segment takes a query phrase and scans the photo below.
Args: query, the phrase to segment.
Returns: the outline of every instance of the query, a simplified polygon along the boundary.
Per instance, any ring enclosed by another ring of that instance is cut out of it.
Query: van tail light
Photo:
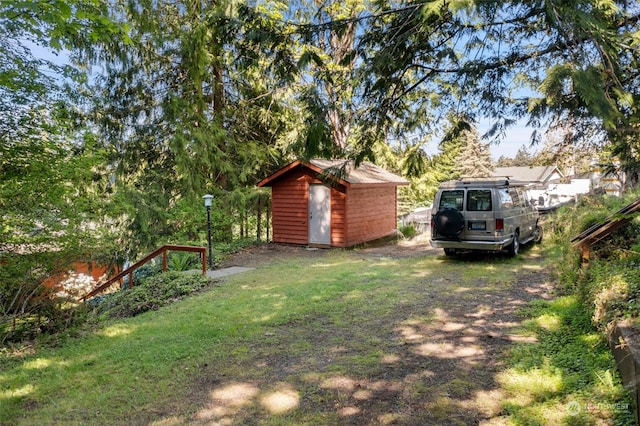
[[[496,219],[495,224],[495,230],[498,231],[503,231],[504,229],[504,219]]]
[[[431,235],[435,235],[434,232],[435,229],[434,218],[431,218],[430,224],[431,230]]]

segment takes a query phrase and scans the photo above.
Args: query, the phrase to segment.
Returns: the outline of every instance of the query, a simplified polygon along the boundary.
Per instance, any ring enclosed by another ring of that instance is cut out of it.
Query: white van
[[[531,241],[540,243],[542,235],[538,212],[529,198],[525,182],[510,181],[509,179],[483,179],[473,178],[442,183],[436,194],[432,210],[431,231],[431,246],[438,248],[443,248],[446,255],[452,255],[464,250],[497,251],[506,250],[511,257],[518,254],[520,245]]]

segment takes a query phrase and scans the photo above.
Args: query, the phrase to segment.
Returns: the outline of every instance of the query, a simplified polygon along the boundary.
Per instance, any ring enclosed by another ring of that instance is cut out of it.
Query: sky
[[[497,160],[500,156],[504,156],[508,158],[513,158],[517,152],[523,145],[531,152],[535,152],[535,146],[532,150],[530,146],[530,139],[534,129],[526,126],[524,123],[520,123],[506,130],[504,139],[498,144],[491,144],[490,149],[493,159]],[[479,131],[481,134],[488,128],[487,124],[483,129],[483,123],[480,123],[479,127]]]
[[[533,128],[527,126],[524,121],[519,121],[513,126],[507,129],[504,137],[499,144],[495,143],[490,144],[490,150],[493,160],[497,160],[502,156],[509,158],[514,158],[520,148],[524,145],[531,154],[537,151],[536,147],[531,148],[530,143],[531,136],[534,130]],[[424,148],[428,155],[432,156],[438,153],[438,140],[433,140]],[[490,127],[490,122],[481,120],[477,127],[480,135],[484,134]]]

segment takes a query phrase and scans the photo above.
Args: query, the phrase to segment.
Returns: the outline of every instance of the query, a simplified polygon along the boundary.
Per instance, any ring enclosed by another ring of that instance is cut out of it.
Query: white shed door
[[[330,245],[331,241],[330,237],[331,231],[331,213],[330,188],[323,185],[309,185],[309,218],[308,222],[309,244],[316,244]]]

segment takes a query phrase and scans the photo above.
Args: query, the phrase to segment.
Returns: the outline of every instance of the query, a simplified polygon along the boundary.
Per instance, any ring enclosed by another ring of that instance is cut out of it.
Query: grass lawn
[[[535,248],[514,259],[487,257],[453,260],[434,254],[406,257],[372,255],[364,250],[330,251],[311,256],[304,250],[277,257],[249,272],[228,278],[220,285],[169,306],[128,319],[108,322],[82,336],[61,341],[56,347],[40,347],[19,355],[5,356],[0,367],[0,425],[87,424],[105,425],[134,424],[174,425],[189,424],[509,424],[589,424],[625,422],[632,417],[607,348],[574,300],[549,296],[549,278],[541,251]]]

